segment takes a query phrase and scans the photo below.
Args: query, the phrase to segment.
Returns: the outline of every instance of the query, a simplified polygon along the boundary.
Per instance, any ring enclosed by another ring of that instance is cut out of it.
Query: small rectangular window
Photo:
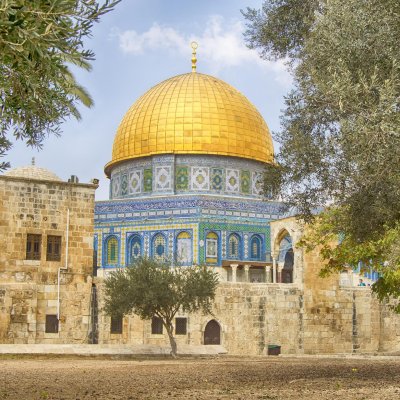
[[[46,260],[49,261],[60,261],[61,259],[61,236],[57,236],[49,235],[47,237],[47,251]]]
[[[151,329],[151,333],[154,334],[163,334],[163,327],[162,320],[158,317],[153,317],[152,320]]]
[[[27,234],[26,251],[26,259],[29,260],[40,260],[41,256],[41,235],[39,234]]]
[[[175,334],[178,335],[186,335],[187,333],[187,318],[176,318],[175,321],[176,324],[175,329]]]
[[[111,318],[111,322],[110,333],[113,334],[122,334],[123,328],[123,317],[121,316],[112,316]]]
[[[46,315],[46,322],[45,329],[45,333],[58,333],[59,322],[57,318],[57,315]]]

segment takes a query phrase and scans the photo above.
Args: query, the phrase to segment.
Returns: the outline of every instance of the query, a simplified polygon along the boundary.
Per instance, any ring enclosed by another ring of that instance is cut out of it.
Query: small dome
[[[39,167],[34,164],[34,159],[32,165],[14,168],[3,174],[6,176],[24,178],[28,179],[37,180],[62,181],[56,174],[47,169]]]
[[[252,103],[243,95],[233,87],[215,77],[198,73],[189,73],[170,78],[153,87],[134,103],[125,115],[117,131],[114,141],[112,159],[105,167],[106,174],[110,175],[112,167],[120,162],[136,158],[159,154],[207,154],[231,156],[273,163],[273,147],[271,135],[265,121]]]

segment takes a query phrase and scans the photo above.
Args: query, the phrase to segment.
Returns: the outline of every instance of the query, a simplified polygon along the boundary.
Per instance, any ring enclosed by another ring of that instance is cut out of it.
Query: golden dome
[[[271,135],[265,121],[257,110],[244,95],[228,84],[212,76],[193,72],[173,77],[158,84],[148,91],[132,105],[120,123],[114,141],[111,161],[105,166],[105,171],[108,176],[113,165],[126,160],[160,154],[200,154],[233,156],[266,162],[273,162],[273,147]]]

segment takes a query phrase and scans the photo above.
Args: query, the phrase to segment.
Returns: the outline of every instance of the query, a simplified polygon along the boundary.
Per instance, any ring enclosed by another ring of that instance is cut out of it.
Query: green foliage
[[[93,103],[89,94],[75,80],[67,65],[73,65],[86,69],[90,69],[89,61],[94,59],[94,52],[85,48],[84,40],[91,35],[93,25],[103,15],[111,10],[120,0],[106,0],[102,2],[91,0],[49,0],[45,1],[4,0],[0,1],[0,156],[4,156],[11,147],[11,136],[24,141],[31,146],[40,147],[47,134],[60,134],[59,125],[69,117],[81,118],[77,106],[79,102],[89,107]],[[0,166],[0,171],[9,165],[3,162]]]
[[[346,213],[342,213],[342,208],[331,207],[319,214],[305,236],[301,240],[298,245],[308,251],[318,248],[322,259],[327,262],[320,272],[320,276],[326,276],[334,272],[339,272],[348,267],[353,269],[357,268],[360,261],[364,271],[374,270],[380,274],[379,280],[371,286],[373,290],[381,301],[388,300],[392,297],[399,298],[400,294],[400,252],[400,223],[392,228],[385,228],[377,238],[361,241],[354,237],[351,232],[343,233],[347,226]],[[396,312],[400,312],[400,303],[391,304]]]
[[[266,0],[261,11],[247,10],[248,29],[246,35],[249,46],[258,49],[263,57],[287,59],[294,77],[294,88],[285,98],[286,106],[282,118],[282,130],[273,134],[281,146],[276,158],[277,164],[265,179],[266,190],[279,188],[279,194],[289,207],[295,207],[304,220],[313,221],[315,208],[335,204],[335,210],[328,212],[329,224],[324,227],[327,235],[341,233],[345,238],[336,252],[322,246],[322,253],[332,267],[362,260],[367,263],[372,258],[379,267],[384,261],[388,271],[400,269],[399,258],[390,254],[395,251],[400,217],[400,47],[398,43],[400,35],[400,2],[396,0]],[[395,275],[387,274],[385,285],[380,280],[379,287],[390,289]],[[321,238],[314,236],[315,245],[320,245]],[[394,234],[393,244],[388,245]]]
[[[144,319],[150,319],[155,316],[161,318],[169,336],[171,343],[173,354],[176,355],[176,344],[173,338],[172,321],[178,310],[189,313],[200,311],[206,314],[211,314],[213,301],[218,283],[218,275],[205,266],[173,267],[166,263],[158,262],[150,258],[140,258],[132,265],[126,268],[113,271],[105,282],[105,311],[110,315],[124,315],[132,312]]]

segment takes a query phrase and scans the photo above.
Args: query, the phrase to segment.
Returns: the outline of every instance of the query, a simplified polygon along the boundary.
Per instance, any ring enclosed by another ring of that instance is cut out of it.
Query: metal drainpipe
[[[66,245],[65,262],[65,266],[63,267],[59,267],[58,270],[58,280],[57,301],[57,318],[59,322],[60,320],[60,284],[61,270],[68,270],[68,260],[69,240],[69,233],[70,215],[70,211],[71,210],[67,209],[67,216],[66,237]],[[59,332],[60,330],[60,321],[59,323]]]

